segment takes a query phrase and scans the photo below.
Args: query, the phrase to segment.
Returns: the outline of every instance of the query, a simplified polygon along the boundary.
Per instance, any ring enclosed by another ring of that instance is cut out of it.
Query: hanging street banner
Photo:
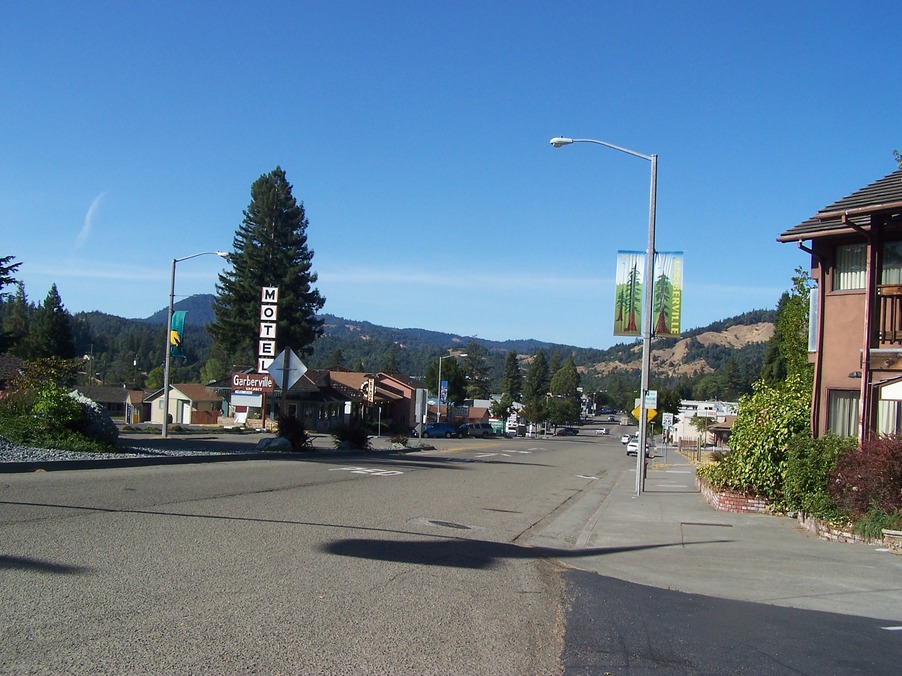
[[[657,252],[655,256],[655,282],[653,306],[654,310],[652,331],[654,336],[678,336],[681,332],[681,301],[683,277],[683,251],[674,252]]]
[[[185,358],[185,355],[182,342],[184,333],[184,328],[186,311],[177,311],[172,313],[172,319],[170,327],[170,334],[169,342],[170,356],[176,358]]]
[[[641,336],[643,321],[644,278],[646,253],[639,251],[618,251],[615,285],[615,311],[613,336]],[[680,334],[682,281],[683,273],[683,252],[655,252],[652,333],[657,336],[667,335],[674,336]]]
[[[613,336],[641,336],[643,292],[642,281],[645,265],[645,253],[637,251],[618,251],[617,265],[615,283],[615,314]]]

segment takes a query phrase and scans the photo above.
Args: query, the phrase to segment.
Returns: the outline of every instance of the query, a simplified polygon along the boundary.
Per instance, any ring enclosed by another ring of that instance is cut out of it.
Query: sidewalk
[[[567,565],[639,584],[710,596],[883,619],[902,623],[902,557],[873,546],[826,542],[800,528],[795,519],[758,514],[740,514],[717,511],[710,507],[695,486],[694,466],[678,453],[670,451],[666,464],[651,462],[642,496],[635,496],[635,470],[622,472],[609,494],[601,481],[595,490],[590,489],[570,510],[529,544],[586,551],[585,556],[575,555],[562,559]]]

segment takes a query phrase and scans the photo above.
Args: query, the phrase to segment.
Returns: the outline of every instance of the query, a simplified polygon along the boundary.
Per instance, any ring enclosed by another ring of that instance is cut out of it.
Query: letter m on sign
[[[266,303],[273,304],[278,303],[278,287],[262,287],[261,294],[261,303]]]

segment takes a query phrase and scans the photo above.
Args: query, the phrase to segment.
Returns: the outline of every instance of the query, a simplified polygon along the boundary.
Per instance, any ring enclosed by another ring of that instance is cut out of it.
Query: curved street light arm
[[[208,251],[194,254],[186,257],[173,259],[171,265],[170,290],[166,326],[164,330],[165,340],[163,396],[163,417],[161,431],[161,438],[168,438],[168,425],[170,398],[171,341],[171,331],[174,308],[176,265],[179,262],[206,255],[216,255],[228,261],[230,254],[224,251]]]
[[[655,242],[657,155],[646,155],[602,141],[594,139],[577,139],[566,137],[555,137],[550,140],[550,144],[556,148],[575,143],[591,143],[599,145],[650,161],[651,165],[648,235],[644,284],[644,308],[643,312],[641,380],[640,385],[639,446],[637,451],[636,496],[640,496],[644,488],[645,466],[645,448],[647,441],[647,415],[646,394],[649,382],[652,329]]]

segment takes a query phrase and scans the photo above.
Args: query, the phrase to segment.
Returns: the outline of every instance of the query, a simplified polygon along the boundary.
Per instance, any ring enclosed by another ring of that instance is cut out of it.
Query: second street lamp
[[[210,251],[194,254],[186,257],[173,259],[171,266],[171,277],[167,321],[165,332],[165,346],[163,396],[163,416],[161,432],[162,438],[168,438],[168,428],[170,397],[170,377],[172,338],[172,325],[174,305],[176,265],[179,262],[206,255],[215,255],[226,259],[230,258],[228,252],[220,251]]]
[[[563,137],[555,137],[550,140],[550,144],[556,148],[575,143],[591,143],[603,146],[649,161],[651,166],[650,197],[648,231],[648,242],[646,256],[646,267],[644,281],[644,300],[642,338],[642,355],[640,393],[639,442],[637,457],[636,496],[641,495],[643,488],[647,434],[647,407],[646,396],[649,380],[652,325],[654,273],[656,201],[657,154],[646,155],[595,139],[578,139]]]

